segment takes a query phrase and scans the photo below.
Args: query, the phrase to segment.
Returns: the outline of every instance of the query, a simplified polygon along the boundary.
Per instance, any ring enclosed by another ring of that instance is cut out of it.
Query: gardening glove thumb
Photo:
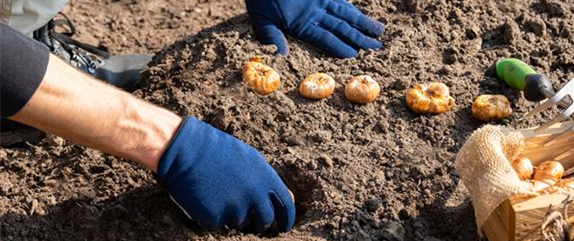
[[[374,38],[383,35],[385,28],[384,24],[369,18],[363,14],[356,8],[345,0],[246,0],[247,11],[252,21],[258,40],[265,44],[276,44],[279,54],[287,54],[288,48],[284,33],[308,43],[331,56],[341,58],[348,58],[357,56],[359,49],[381,49],[384,45]]]
[[[173,201],[186,213],[188,217],[206,228],[220,228],[224,226],[231,228],[241,228],[247,226],[261,230],[271,226],[275,221],[280,232],[285,232],[291,229],[295,220],[295,206],[288,189],[274,170],[266,161],[262,155],[253,148],[237,139],[211,126],[192,117],[188,117],[183,123],[166,151],[160,160],[158,168],[158,179],[169,193]]]

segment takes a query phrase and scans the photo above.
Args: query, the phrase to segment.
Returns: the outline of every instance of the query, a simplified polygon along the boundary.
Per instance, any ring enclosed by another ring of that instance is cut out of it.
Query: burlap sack
[[[515,159],[521,151],[524,146],[524,138],[520,132],[504,127],[488,125],[474,132],[463,146],[457,156],[455,164],[456,171],[469,191],[474,209],[475,213],[476,223],[480,234],[482,234],[481,228],[493,211],[504,201],[511,196],[517,194],[533,194],[525,182],[521,182],[518,176],[511,166],[511,161]]]

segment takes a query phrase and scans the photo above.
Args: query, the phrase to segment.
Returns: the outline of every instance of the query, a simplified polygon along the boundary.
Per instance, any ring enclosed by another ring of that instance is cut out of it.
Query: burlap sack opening
[[[471,135],[458,154],[455,163],[455,168],[463,183],[469,191],[474,209],[477,227],[482,236],[482,227],[492,212],[504,201],[508,198],[516,194],[536,194],[531,192],[527,183],[521,182],[518,176],[511,166],[511,161],[515,159],[520,153],[525,145],[523,135],[518,131],[508,128],[497,126],[488,125],[476,131]]]

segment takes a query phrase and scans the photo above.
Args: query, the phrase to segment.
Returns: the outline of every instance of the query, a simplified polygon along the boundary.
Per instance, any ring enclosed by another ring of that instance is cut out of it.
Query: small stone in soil
[[[383,224],[383,228],[384,232],[389,239],[390,240],[401,241],[405,240],[405,230],[403,226],[399,222],[393,221],[388,221]]]

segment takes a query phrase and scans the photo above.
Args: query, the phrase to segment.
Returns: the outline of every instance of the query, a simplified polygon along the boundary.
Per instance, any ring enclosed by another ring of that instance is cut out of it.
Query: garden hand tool
[[[529,118],[555,105],[565,109],[561,114],[539,127],[536,132],[541,131],[556,123],[568,120],[574,113],[574,79],[570,80],[559,92],[555,92],[551,82],[544,76],[535,72],[532,68],[525,63],[517,59],[508,58],[500,60],[495,63],[495,67],[497,76],[511,87],[523,91],[526,99],[532,101],[541,101],[547,99],[545,102],[524,116],[524,118]],[[573,125],[570,131],[574,130]]]
[[[543,111],[556,105],[563,109],[559,115],[534,130],[534,134],[540,133],[545,130],[558,123],[563,121],[561,129],[562,133],[554,136],[545,141],[544,146],[548,146],[557,140],[566,138],[567,142],[572,142],[574,147],[574,121],[568,121],[574,114],[574,79],[570,80],[561,90],[555,92],[550,81],[545,76],[538,74],[529,66],[525,63],[517,59],[508,58],[497,61],[494,66],[497,76],[511,87],[523,91],[526,99],[532,101],[538,101],[548,99],[530,112],[525,115],[524,119],[529,118]],[[565,152],[561,153],[557,152],[555,159],[563,159],[574,154],[574,148],[568,148]],[[574,173],[574,169],[568,171],[564,174]]]

